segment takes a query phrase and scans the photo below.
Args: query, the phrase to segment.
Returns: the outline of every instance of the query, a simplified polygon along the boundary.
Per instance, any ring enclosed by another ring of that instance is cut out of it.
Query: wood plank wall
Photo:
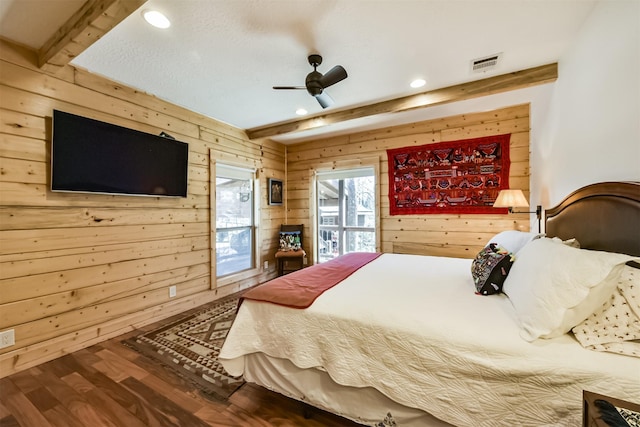
[[[0,331],[15,329],[16,345],[0,350],[0,378],[13,373],[161,319],[274,277],[277,233],[285,215],[284,207],[267,205],[266,181],[268,177],[285,178],[285,147],[277,142],[250,142],[243,131],[69,66],[52,75],[38,70],[35,52],[0,41]],[[166,198],[54,193],[49,190],[51,119],[53,108],[154,134],[164,131],[190,145],[188,198]],[[237,157],[252,159],[257,166],[260,183],[260,265],[269,260],[270,269],[259,268],[238,278],[217,282],[211,278],[210,199],[209,150],[232,162]],[[168,288],[177,285],[177,297],[169,299]]]
[[[380,166],[380,187],[379,202],[381,215],[380,228],[382,252],[421,254],[472,258],[496,232],[510,229],[529,230],[529,216],[525,214],[497,215],[413,215],[389,216],[387,149],[511,133],[510,150],[511,161],[510,176],[510,187],[522,189],[528,200],[529,191],[529,105],[525,104],[483,113],[468,114],[320,140],[287,146],[287,214],[289,223],[305,223],[305,235],[311,237],[313,214],[310,210],[310,184],[313,170],[320,167],[341,167],[350,163],[356,166],[360,159],[378,158]],[[313,249],[308,237],[305,243],[305,249],[313,261]]]

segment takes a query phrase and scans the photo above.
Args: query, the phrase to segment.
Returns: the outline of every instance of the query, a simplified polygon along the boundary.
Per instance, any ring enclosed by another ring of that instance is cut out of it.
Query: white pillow
[[[602,305],[613,292],[626,261],[634,258],[628,255],[575,248],[547,238],[540,238],[526,245],[519,253],[504,283],[503,291],[510,299],[516,311],[522,327],[521,336],[529,342],[539,338],[550,338],[562,335],[581,322]]]
[[[545,235],[543,234],[513,230],[507,230],[497,234],[486,243],[485,247],[491,243],[496,243],[506,249],[514,255],[528,243]]]
[[[579,241],[575,238],[568,239],[563,241],[563,240],[557,237],[553,237],[552,240],[555,242],[562,243],[566,245],[571,246],[578,249],[581,247]]]

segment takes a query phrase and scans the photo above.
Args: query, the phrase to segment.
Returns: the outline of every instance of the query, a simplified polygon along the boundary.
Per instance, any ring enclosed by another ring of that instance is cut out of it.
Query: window
[[[252,170],[217,164],[216,169],[216,269],[216,276],[220,277],[255,267],[255,230],[254,207],[254,188],[255,172]]]
[[[317,217],[317,224],[318,236],[316,249],[318,262],[323,262],[349,252],[376,252],[376,198],[375,173],[373,168],[361,168],[345,170],[333,170],[329,172],[320,172],[316,173]]]

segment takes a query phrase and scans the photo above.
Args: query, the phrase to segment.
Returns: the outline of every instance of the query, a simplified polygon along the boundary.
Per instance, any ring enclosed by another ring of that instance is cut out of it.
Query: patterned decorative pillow
[[[299,231],[295,232],[280,232],[280,251],[286,251],[299,250],[301,247],[300,232]]]
[[[485,295],[489,295],[501,292],[503,284],[515,259],[512,253],[495,243],[491,243],[477,254],[471,265],[471,271],[477,294]]]
[[[616,289],[607,301],[584,321],[576,326],[572,330],[576,338],[584,348],[599,351],[605,351],[640,357],[640,269],[627,265],[619,277]]]

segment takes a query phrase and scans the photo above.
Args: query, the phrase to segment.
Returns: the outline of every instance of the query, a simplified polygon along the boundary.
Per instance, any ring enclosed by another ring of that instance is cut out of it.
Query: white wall
[[[548,102],[532,103],[532,142],[531,165],[532,169],[531,198],[532,204],[542,203],[545,207],[553,206],[569,193],[582,186],[599,181],[624,180],[640,181],[640,0],[603,0],[597,4],[572,45],[560,59],[558,80],[553,84],[553,91]]]
[[[556,82],[509,92],[416,110],[413,116],[407,116],[409,121],[420,121],[479,111],[485,111],[530,102],[530,164],[531,168],[530,197],[531,211],[539,204],[546,208],[553,207],[574,190],[586,185],[602,181],[640,181],[640,0],[599,0],[573,42],[558,62],[559,76]],[[537,219],[532,214],[531,229],[537,231]]]
[[[523,103],[530,103],[531,184],[530,205],[535,206],[540,204],[545,208],[553,207],[573,191],[585,185],[602,181],[640,181],[640,0],[601,0],[596,5],[572,44],[559,60],[558,80],[553,83],[445,105],[427,109],[422,114],[422,120],[470,112],[488,110]],[[531,228],[537,230],[537,221],[532,214]]]

